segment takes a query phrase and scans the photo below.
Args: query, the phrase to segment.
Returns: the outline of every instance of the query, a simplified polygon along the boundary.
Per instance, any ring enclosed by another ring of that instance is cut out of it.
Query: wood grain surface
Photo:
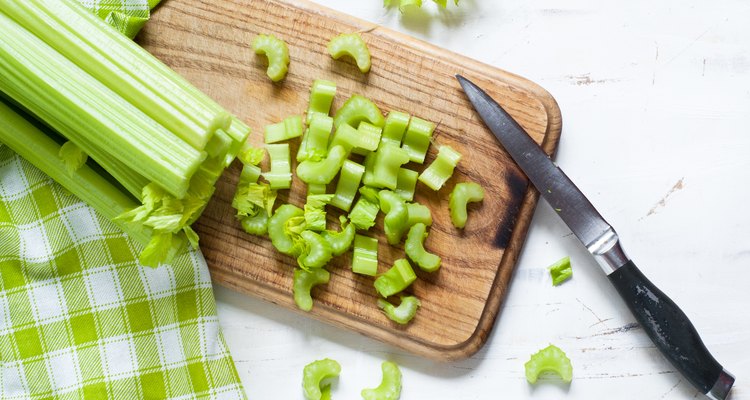
[[[316,77],[336,81],[339,87],[334,107],[340,106],[351,94],[358,93],[373,99],[383,111],[402,110],[438,124],[433,143],[450,145],[465,156],[451,180],[437,193],[419,184],[416,200],[432,208],[434,223],[425,247],[443,257],[442,270],[431,275],[418,271],[419,280],[408,290],[421,299],[423,306],[412,323],[404,328],[391,322],[377,309],[373,279],[352,274],[349,254],[334,259],[328,267],[332,274],[330,284],[314,289],[315,307],[308,315],[359,332],[429,358],[444,360],[468,357],[480,348],[491,330],[507,288],[538,197],[525,178],[471,109],[453,76],[458,72],[479,84],[495,97],[550,155],[556,150],[561,130],[561,114],[553,98],[540,87],[524,79],[389,30],[303,1],[281,0],[229,0],[209,3],[198,0],[170,0],[157,9],[152,21],[138,38],[143,46],[253,127],[252,143],[262,144],[262,127],[306,110],[310,84]],[[201,247],[216,282],[296,311],[290,291],[295,259],[276,253],[269,240],[244,234],[230,204],[241,167],[235,165],[220,179],[215,197],[195,227],[201,237]],[[273,33],[289,44],[292,61],[287,79],[274,85],[265,77],[265,60],[254,55],[249,45],[257,33]],[[373,55],[372,72],[363,76],[352,62],[333,61],[326,53],[326,42],[340,32],[361,32]],[[451,227],[446,199],[455,182],[476,181],[483,185],[487,194],[483,204],[471,207],[469,222],[464,232]],[[373,232],[380,238],[380,272],[386,270],[395,259],[404,257],[402,247],[389,247],[382,235],[382,213]],[[305,194],[304,184],[295,179],[292,189],[281,194],[280,200],[302,206]],[[335,228],[339,213],[329,207],[329,227]],[[426,165],[433,160],[437,152],[434,145],[427,157]],[[420,171],[424,166],[408,165]]]

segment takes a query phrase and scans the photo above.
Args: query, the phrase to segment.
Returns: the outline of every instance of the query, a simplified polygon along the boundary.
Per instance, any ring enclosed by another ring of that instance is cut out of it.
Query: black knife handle
[[[658,348],[674,366],[680,372],[697,388],[710,397],[717,399],[725,399],[734,382],[734,377],[722,368],[706,348],[694,326],[680,308],[666,295],[644,276],[631,260],[608,275],[610,280],[627,304],[639,323]]]

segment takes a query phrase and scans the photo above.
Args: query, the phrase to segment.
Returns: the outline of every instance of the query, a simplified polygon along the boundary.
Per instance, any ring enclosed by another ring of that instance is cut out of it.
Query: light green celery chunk
[[[365,172],[363,176],[362,182],[366,185],[373,187],[375,186],[373,182],[374,178],[374,168],[376,159],[377,151],[366,155],[364,161]],[[381,144],[382,147],[385,143]]]
[[[449,205],[451,220],[454,226],[458,228],[464,228],[468,219],[467,208],[467,204],[471,202],[479,202],[483,201],[485,193],[483,188],[479,184],[472,182],[464,182],[456,184],[449,198]]]
[[[398,365],[392,362],[383,362],[381,367],[383,376],[380,385],[376,388],[362,390],[361,395],[364,400],[398,400],[400,397],[402,385],[402,375]]]
[[[331,385],[327,381],[332,379],[338,377],[341,372],[341,367],[339,363],[330,359],[323,359],[312,362],[304,367],[302,384],[305,397],[306,400],[322,400],[322,394],[321,389]]]
[[[326,194],[327,188],[328,187],[324,184],[308,184],[307,187],[307,194],[308,196],[317,195],[322,195]]]
[[[400,168],[398,173],[397,180],[397,184],[395,190],[396,193],[406,201],[413,201],[416,189],[417,180],[419,174],[415,171],[408,169],[404,168]]]
[[[560,376],[564,382],[568,383],[572,381],[573,367],[568,357],[562,350],[555,346],[550,344],[549,346],[532,355],[529,361],[525,363],[525,373],[527,381],[532,384],[536,383],[539,376],[545,372],[553,372]]]
[[[262,172],[259,166],[248,164],[244,164],[240,176],[240,185],[251,183],[256,183],[260,177]]]
[[[438,270],[441,264],[441,260],[439,256],[428,252],[424,249],[424,241],[428,235],[426,225],[421,223],[416,223],[409,231],[405,245],[405,251],[408,257],[423,270],[427,272],[434,272]]]
[[[282,122],[275,124],[265,126],[264,139],[266,144],[280,142],[302,136],[304,129],[304,127],[301,116],[292,116],[285,118]]]
[[[291,169],[289,144],[285,143],[283,144],[270,144],[266,145],[266,149],[269,155],[271,162],[271,167],[270,171],[262,174],[265,179],[269,182],[273,190],[288,189],[291,187],[292,178]]]
[[[372,202],[378,203],[378,205],[380,201],[380,197],[379,194],[380,190],[375,188],[364,186],[359,189],[359,191],[362,197]]]
[[[416,276],[409,262],[405,259],[398,259],[390,269],[375,280],[374,285],[377,292],[384,298],[394,295],[404,290],[416,280]]]
[[[344,253],[350,249],[355,238],[356,230],[355,226],[349,222],[345,216],[339,216],[341,230],[338,232],[327,230],[321,233],[321,236],[329,243],[333,255],[338,256]]]
[[[397,307],[383,299],[378,299],[377,303],[379,307],[389,319],[399,324],[404,325],[408,324],[416,315],[418,309],[421,305],[419,299],[414,296],[401,296],[401,304]]]
[[[402,112],[395,111],[391,111],[386,118],[382,136],[382,142],[389,142],[394,144],[399,147],[410,121],[411,117],[410,115]]]
[[[338,127],[343,124],[347,124],[353,127],[357,128],[362,121],[366,121],[377,127],[381,127],[385,125],[385,120],[379,108],[370,100],[360,95],[355,94],[342,105],[336,113],[334,117],[334,126]]]
[[[364,121],[359,124],[358,133],[359,133],[357,146],[353,149],[353,153],[361,155],[365,155],[378,149],[381,139],[382,133],[382,129]]]
[[[268,234],[274,247],[281,253],[294,256],[298,256],[302,250],[300,245],[301,239],[300,235],[304,228],[304,211],[296,206],[289,204],[284,204],[279,207],[268,222]]]
[[[299,309],[306,311],[312,310],[313,305],[313,301],[311,293],[313,287],[319,285],[328,283],[330,279],[330,273],[323,268],[319,268],[308,271],[298,268],[294,270],[293,279],[293,297],[295,302]]]
[[[297,161],[300,162],[308,160],[319,161],[325,157],[328,151],[330,138],[333,127],[333,118],[326,115],[318,114],[314,114],[310,120],[308,129],[303,138],[297,154]]]
[[[405,150],[390,143],[385,143],[375,153],[370,181],[365,173],[365,184],[369,186],[388,188],[393,190],[397,188],[398,176],[401,166],[409,162],[409,155]]]
[[[358,274],[370,276],[374,276],[377,274],[378,266],[378,240],[375,238],[365,236],[357,234],[354,239],[354,247],[352,259],[352,271]]]
[[[438,155],[431,165],[427,167],[419,177],[419,181],[436,191],[440,190],[445,183],[453,174],[455,168],[462,157],[460,153],[459,153],[449,146],[441,146]]]
[[[569,257],[565,257],[548,267],[552,280],[554,286],[557,286],[561,284],[571,278],[573,273]]]
[[[272,210],[276,200],[277,194],[270,186],[264,183],[249,182],[245,183],[243,181],[237,188],[232,203],[232,207],[236,209],[238,217],[254,216],[258,213],[264,213],[268,216],[272,216]]]
[[[347,212],[350,210],[355,198],[365,170],[364,166],[349,160],[346,160],[342,166],[339,179],[337,183],[336,190],[333,198],[329,204]]]
[[[330,203],[334,196],[331,194],[321,194],[319,195],[308,195],[304,209],[304,213],[307,229],[313,231],[324,231],[326,228],[326,217],[325,206]]]
[[[406,204],[402,198],[393,192],[388,190],[379,191],[380,207],[386,214],[384,221],[384,230],[389,244],[394,245],[400,243],[402,237],[409,227],[408,223],[409,219],[408,208]]]
[[[318,114],[328,116],[337,90],[337,86],[334,82],[318,79],[312,83],[309,105],[307,115],[308,124],[311,121],[314,114]]]
[[[262,236],[267,234],[269,217],[267,213],[263,212],[258,212],[255,216],[242,217],[240,221],[243,229],[246,233],[257,236]]]
[[[349,215],[352,224],[359,230],[368,230],[375,225],[375,221],[380,210],[379,202],[372,201],[362,196],[360,196],[351,211]]]
[[[272,35],[259,34],[253,41],[252,46],[255,53],[259,55],[265,55],[268,60],[267,76],[275,83],[284,79],[288,71],[288,66],[290,62],[288,47],[284,41]]]
[[[327,157],[319,161],[306,160],[298,164],[297,169],[297,175],[299,179],[308,184],[327,184],[331,182],[338,173],[347,157],[347,151],[341,146],[334,146],[329,152]]]
[[[410,122],[403,140],[402,147],[409,155],[411,161],[423,164],[435,129],[435,124],[416,117],[413,117]]]
[[[249,143],[245,143],[239,152],[237,156],[240,161],[245,165],[252,165],[256,166],[260,164],[265,157],[266,152],[266,148],[257,148],[253,146]]]
[[[359,145],[360,140],[359,138],[359,131],[348,124],[342,124],[336,128],[329,145],[329,149],[337,146],[341,146],[346,150],[347,156]]]
[[[328,50],[330,54],[334,59],[338,59],[344,56],[349,56],[354,59],[358,67],[362,73],[368,73],[371,67],[371,56],[366,43],[358,33],[353,33],[349,34],[342,34],[332,39],[328,44]]]
[[[322,268],[329,262],[333,255],[331,247],[327,240],[317,233],[309,230],[304,230],[300,235],[303,243],[302,250],[297,259],[299,267],[307,271],[314,269]]]
[[[411,227],[412,226],[418,223],[424,224],[427,226],[431,226],[433,222],[431,211],[428,207],[418,203],[407,203],[408,215],[408,219],[407,226]]]
[[[224,163],[225,168],[231,165],[234,159],[238,157],[244,147],[251,132],[250,127],[234,116],[230,125],[226,132],[232,139],[232,143],[229,148]]]
[[[60,147],[59,156],[65,165],[67,170],[71,175],[85,164],[88,158],[88,156],[77,146],[73,142],[67,141]]]

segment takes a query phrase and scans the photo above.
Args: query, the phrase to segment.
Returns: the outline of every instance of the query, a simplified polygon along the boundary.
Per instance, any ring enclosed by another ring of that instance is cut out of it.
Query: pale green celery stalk
[[[268,125],[265,127],[264,138],[267,144],[280,142],[302,136],[304,129],[304,127],[301,116],[291,116],[286,118],[280,123]]]
[[[322,195],[326,194],[327,188],[325,184],[308,184],[307,187],[307,194],[308,196],[315,195]]]
[[[402,148],[408,152],[411,161],[422,164],[426,156],[436,126],[432,123],[416,117],[413,117],[410,122],[403,139]]]
[[[237,157],[244,147],[251,132],[251,128],[237,117],[233,117],[230,126],[225,132],[232,138],[232,143],[227,154],[224,165],[228,167],[236,157]]]
[[[176,73],[151,54],[85,8],[76,0],[30,0],[36,5],[42,7],[70,32],[78,32],[79,36],[100,54],[105,55],[109,60],[153,92],[159,94],[178,110],[184,110],[186,115],[195,122],[200,123],[207,120],[209,131],[229,128],[231,116],[226,110],[190,83],[180,75]]]
[[[34,165],[83,201],[90,205],[106,218],[112,221],[136,241],[145,246],[150,241],[150,232],[144,229],[118,222],[114,219],[125,211],[138,207],[140,204],[85,164],[72,174],[67,171],[65,164],[58,156],[60,145],[11,108],[0,99],[0,140],[21,156]]]
[[[269,182],[273,190],[284,189],[290,189],[292,179],[289,146],[286,142],[285,144],[270,144],[266,146],[271,162],[271,169],[269,172],[263,173],[263,177]]]
[[[338,59],[344,56],[349,56],[353,58],[362,73],[368,73],[371,67],[371,56],[366,43],[357,32],[349,34],[342,34],[334,38],[329,42],[328,47],[329,52],[333,59]]]
[[[410,115],[402,112],[394,111],[390,111],[385,121],[385,125],[383,129],[382,142],[390,142],[398,146],[400,146],[405,132],[409,124],[411,117]]]
[[[397,184],[395,192],[406,201],[413,201],[416,189],[417,180],[419,175],[416,171],[404,168],[400,168],[398,173],[397,180]]]
[[[440,147],[439,152],[436,158],[422,173],[419,177],[419,181],[436,191],[440,190],[443,186],[453,174],[455,168],[463,156],[448,145]]]
[[[66,166],[66,167],[71,175],[73,173],[86,163],[88,156],[77,146],[73,142],[67,141],[61,147],[59,152],[59,156]]]
[[[333,118],[319,113],[313,113],[309,120],[307,132],[304,135],[297,154],[297,161],[300,162],[308,160],[319,161],[327,155],[329,141],[333,127]]]
[[[376,126],[381,127],[385,125],[385,120],[379,108],[370,100],[360,95],[355,94],[346,101],[337,111],[334,117],[334,126],[338,127],[343,124],[347,124],[357,129],[361,121],[366,121]]]
[[[177,198],[183,198],[187,191],[190,178],[198,169],[206,154],[199,152],[158,124],[37,38],[4,15],[0,15],[0,23],[3,27],[3,33],[0,37],[0,90],[79,146],[106,169],[106,165],[81,143],[81,137],[90,140],[94,146],[105,149],[116,158],[126,163],[137,173],[158,184]]]
[[[211,120],[194,120],[181,109],[177,108],[169,102],[159,93],[153,91],[131,76],[119,66],[108,59],[106,54],[101,54],[84,40],[85,33],[79,29],[70,29],[56,20],[56,16],[51,14],[44,8],[37,5],[35,1],[4,1],[3,12],[18,22],[22,26],[54,48],[64,56],[153,119],[196,149],[203,150],[214,133]]]
[[[357,146],[351,151],[354,153],[360,155],[366,155],[378,149],[381,141],[382,129],[364,121],[360,123],[358,128],[359,138]]]
[[[307,115],[307,122],[310,123],[314,114],[318,114],[328,116],[337,90],[337,86],[335,82],[319,79],[314,81],[311,90],[309,105]]]
[[[365,236],[357,234],[354,240],[354,246],[352,260],[352,269],[354,273],[370,276],[374,276],[377,274],[378,266],[378,240],[375,238]]]
[[[349,212],[355,198],[365,170],[363,166],[350,160],[346,160],[342,167],[334,196],[330,203],[332,205],[344,211]]]
[[[268,61],[267,76],[274,82],[278,82],[284,79],[288,71],[288,66],[290,62],[289,51],[285,42],[273,35],[260,34],[253,40],[252,47],[255,53],[259,55],[265,55]]]

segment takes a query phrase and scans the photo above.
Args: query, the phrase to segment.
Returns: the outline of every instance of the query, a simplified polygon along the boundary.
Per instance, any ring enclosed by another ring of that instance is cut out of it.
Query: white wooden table
[[[717,0],[712,2],[567,0],[461,0],[462,8],[441,14],[429,0],[424,0],[427,15],[400,16],[397,11],[385,12],[380,0],[318,0],[322,4],[407,33],[534,80],[554,94],[563,112],[564,128],[557,161],[619,232],[629,253],[643,271],[687,312],[715,357],[738,378],[732,400],[750,399],[750,122],[750,3],[743,0]],[[339,360],[344,370],[333,392],[335,399],[357,399],[361,389],[379,384],[381,360],[391,359],[403,366],[403,399],[675,399],[702,398],[655,349],[600,270],[546,203],[539,203],[511,288],[488,344],[477,355],[465,361],[441,364],[415,357],[361,336],[300,317],[280,308],[216,286],[220,319],[250,399],[303,399],[300,387],[302,366],[313,360],[328,357]],[[549,378],[533,387],[525,382],[523,365],[530,355],[551,342],[567,352],[574,366],[574,381],[568,386]],[[553,287],[544,267],[567,254],[572,258],[575,278],[559,287]]]

